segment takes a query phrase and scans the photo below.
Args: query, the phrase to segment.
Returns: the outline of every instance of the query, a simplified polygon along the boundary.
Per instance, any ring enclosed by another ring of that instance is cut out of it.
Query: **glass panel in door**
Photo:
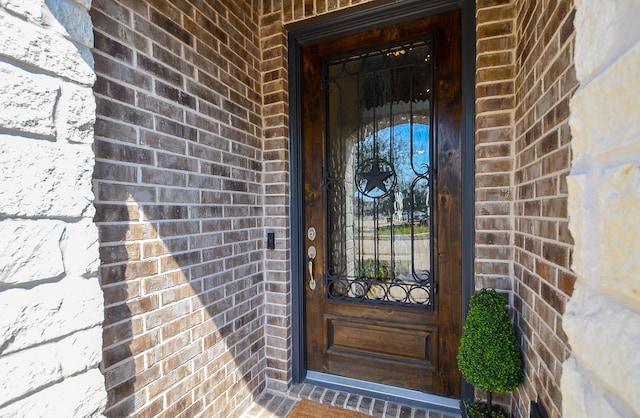
[[[325,183],[328,219],[328,267],[325,287],[328,299],[359,303],[393,305],[433,310],[433,234],[432,199],[434,140],[433,123],[433,67],[431,38],[426,38],[409,43],[367,51],[356,56],[348,55],[326,60],[324,68],[327,162]]]

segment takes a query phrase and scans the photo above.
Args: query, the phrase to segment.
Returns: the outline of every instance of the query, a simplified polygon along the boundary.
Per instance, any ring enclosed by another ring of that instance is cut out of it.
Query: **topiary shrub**
[[[457,357],[459,370],[467,381],[474,386],[483,390],[487,391],[487,416],[491,418],[491,398],[492,392],[503,393],[511,392],[521,384],[524,378],[523,367],[518,344],[508,312],[506,299],[493,289],[481,289],[474,294],[471,299],[469,312],[463,330],[459,352]]]

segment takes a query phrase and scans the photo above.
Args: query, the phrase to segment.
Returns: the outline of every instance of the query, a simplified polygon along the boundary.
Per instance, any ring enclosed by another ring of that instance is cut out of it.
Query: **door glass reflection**
[[[432,155],[435,148],[432,121],[433,64],[431,58],[432,46],[430,38],[411,43],[367,52],[360,55],[337,57],[325,63],[327,165],[325,182],[328,211],[328,241],[327,298],[359,303],[397,304],[433,309],[432,274]]]

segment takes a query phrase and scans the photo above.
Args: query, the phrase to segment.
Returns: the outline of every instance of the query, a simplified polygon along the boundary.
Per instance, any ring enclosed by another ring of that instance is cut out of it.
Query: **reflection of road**
[[[411,270],[412,251],[411,246],[411,233],[397,234],[396,232],[393,237],[393,249],[396,274],[408,274]],[[414,235],[414,268],[417,270],[430,270],[430,237],[428,232]],[[361,220],[360,226],[364,234],[363,240],[361,242],[361,251],[364,259],[374,259],[376,252],[374,236],[374,232],[376,224],[371,216]],[[377,253],[379,261],[391,262],[391,235],[379,235]],[[391,223],[386,218],[378,220],[377,227],[390,227]],[[394,220],[392,224],[396,227],[405,226],[408,224]]]
[[[403,235],[394,236],[393,249],[397,273],[399,268],[403,270],[410,269],[411,255],[411,234]],[[429,234],[419,234],[414,237],[414,268],[417,270],[430,270],[430,245]],[[379,237],[377,252],[379,260],[391,262],[391,242],[389,236]],[[374,239],[365,239],[361,241],[362,249],[362,254],[364,259],[373,259],[376,252]],[[401,272],[408,273],[409,270]]]

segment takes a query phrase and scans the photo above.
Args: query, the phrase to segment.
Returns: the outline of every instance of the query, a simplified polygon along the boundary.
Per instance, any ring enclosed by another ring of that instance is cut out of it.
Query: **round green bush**
[[[506,393],[510,392],[519,386],[523,380],[523,366],[514,329],[509,316],[505,298],[492,289],[481,289],[472,296],[470,303],[470,308],[461,339],[461,344],[457,358],[459,370],[468,382],[474,386],[489,392]]]

